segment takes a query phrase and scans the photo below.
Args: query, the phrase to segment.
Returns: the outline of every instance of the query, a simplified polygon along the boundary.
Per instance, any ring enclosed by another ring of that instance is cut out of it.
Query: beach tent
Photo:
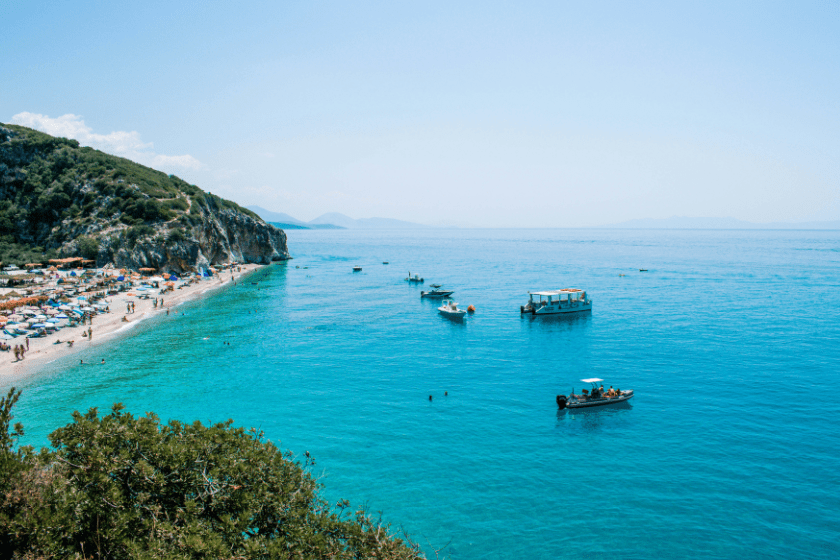
[[[174,275],[171,275],[169,278],[169,280],[175,282],[173,281],[178,281],[178,277]]]
[[[118,278],[117,276],[117,281],[124,281],[125,279],[125,277],[121,275]]]

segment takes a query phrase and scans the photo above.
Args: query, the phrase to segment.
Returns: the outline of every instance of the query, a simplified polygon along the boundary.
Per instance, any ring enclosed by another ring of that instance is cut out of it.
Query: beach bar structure
[[[95,261],[90,259],[84,259],[80,257],[68,257],[70,258],[56,259],[50,259],[48,264],[56,266],[59,268],[85,268],[89,265],[95,264]]]

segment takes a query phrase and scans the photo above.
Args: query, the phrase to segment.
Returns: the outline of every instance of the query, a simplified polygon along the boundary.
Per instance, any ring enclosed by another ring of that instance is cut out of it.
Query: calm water
[[[163,418],[225,420],[261,427],[274,440],[297,453],[312,452],[323,470],[327,498],[365,502],[430,549],[443,547],[451,558],[840,558],[840,289],[840,232],[543,230],[317,231],[287,231],[294,261],[266,269],[208,299],[180,306],[181,314],[142,323],[134,335],[80,356],[110,366],[78,366],[78,355],[26,379],[13,380],[25,390],[17,415],[28,430],[27,443],[42,444],[48,432],[69,421],[72,410],[123,402],[135,413],[154,410]],[[528,290],[585,287],[595,302],[591,315],[565,318],[519,317]],[[608,385],[635,390],[636,396],[627,407],[582,412],[557,411],[554,395],[583,388],[583,377],[603,377]],[[409,270],[456,290],[455,301],[479,308],[463,325],[438,316],[435,303],[419,299],[420,288],[403,281]]]

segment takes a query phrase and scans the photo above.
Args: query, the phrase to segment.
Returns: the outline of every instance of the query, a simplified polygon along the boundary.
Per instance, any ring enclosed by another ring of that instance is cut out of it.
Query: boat
[[[458,304],[449,300],[445,300],[442,306],[438,308],[440,314],[452,319],[462,320],[466,314],[466,311],[457,307]]]
[[[382,265],[383,264],[384,265],[388,265],[389,263],[389,261],[383,261]]]
[[[445,298],[453,294],[454,291],[440,289],[439,286],[428,292],[425,291],[421,291],[421,298],[434,298],[432,299],[441,298]]]
[[[529,292],[529,302],[525,305],[520,307],[520,313],[530,313],[534,315],[541,315],[571,313],[591,311],[592,307],[592,302],[591,298],[587,298],[586,292],[582,290],[573,288],[536,292]]]
[[[646,269],[639,269],[640,272],[648,272],[648,270]]]
[[[591,390],[582,389],[582,394],[574,394],[573,390],[569,397],[562,395],[557,395],[556,400],[557,404],[560,409],[568,408],[570,409],[585,408],[617,404],[628,400],[633,397],[633,390],[614,390],[612,395],[602,389],[603,385],[599,386],[598,384],[603,382],[603,379],[597,378],[581,379],[582,382],[591,384]]]
[[[357,265],[353,267],[353,271],[356,272],[362,271],[362,267]]]
[[[420,277],[416,274],[412,277],[409,271],[409,275],[405,280],[411,283],[423,283],[424,279]]]

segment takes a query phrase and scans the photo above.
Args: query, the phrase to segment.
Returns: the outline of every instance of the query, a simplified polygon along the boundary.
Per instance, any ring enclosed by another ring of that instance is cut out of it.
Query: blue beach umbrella
[[[75,271],[71,271],[70,276],[76,277],[77,275]]]
[[[117,277],[117,281],[124,281],[125,279],[125,277],[121,275],[122,276]]]
[[[178,281],[178,277],[174,275],[171,275],[169,278],[170,281]]]

